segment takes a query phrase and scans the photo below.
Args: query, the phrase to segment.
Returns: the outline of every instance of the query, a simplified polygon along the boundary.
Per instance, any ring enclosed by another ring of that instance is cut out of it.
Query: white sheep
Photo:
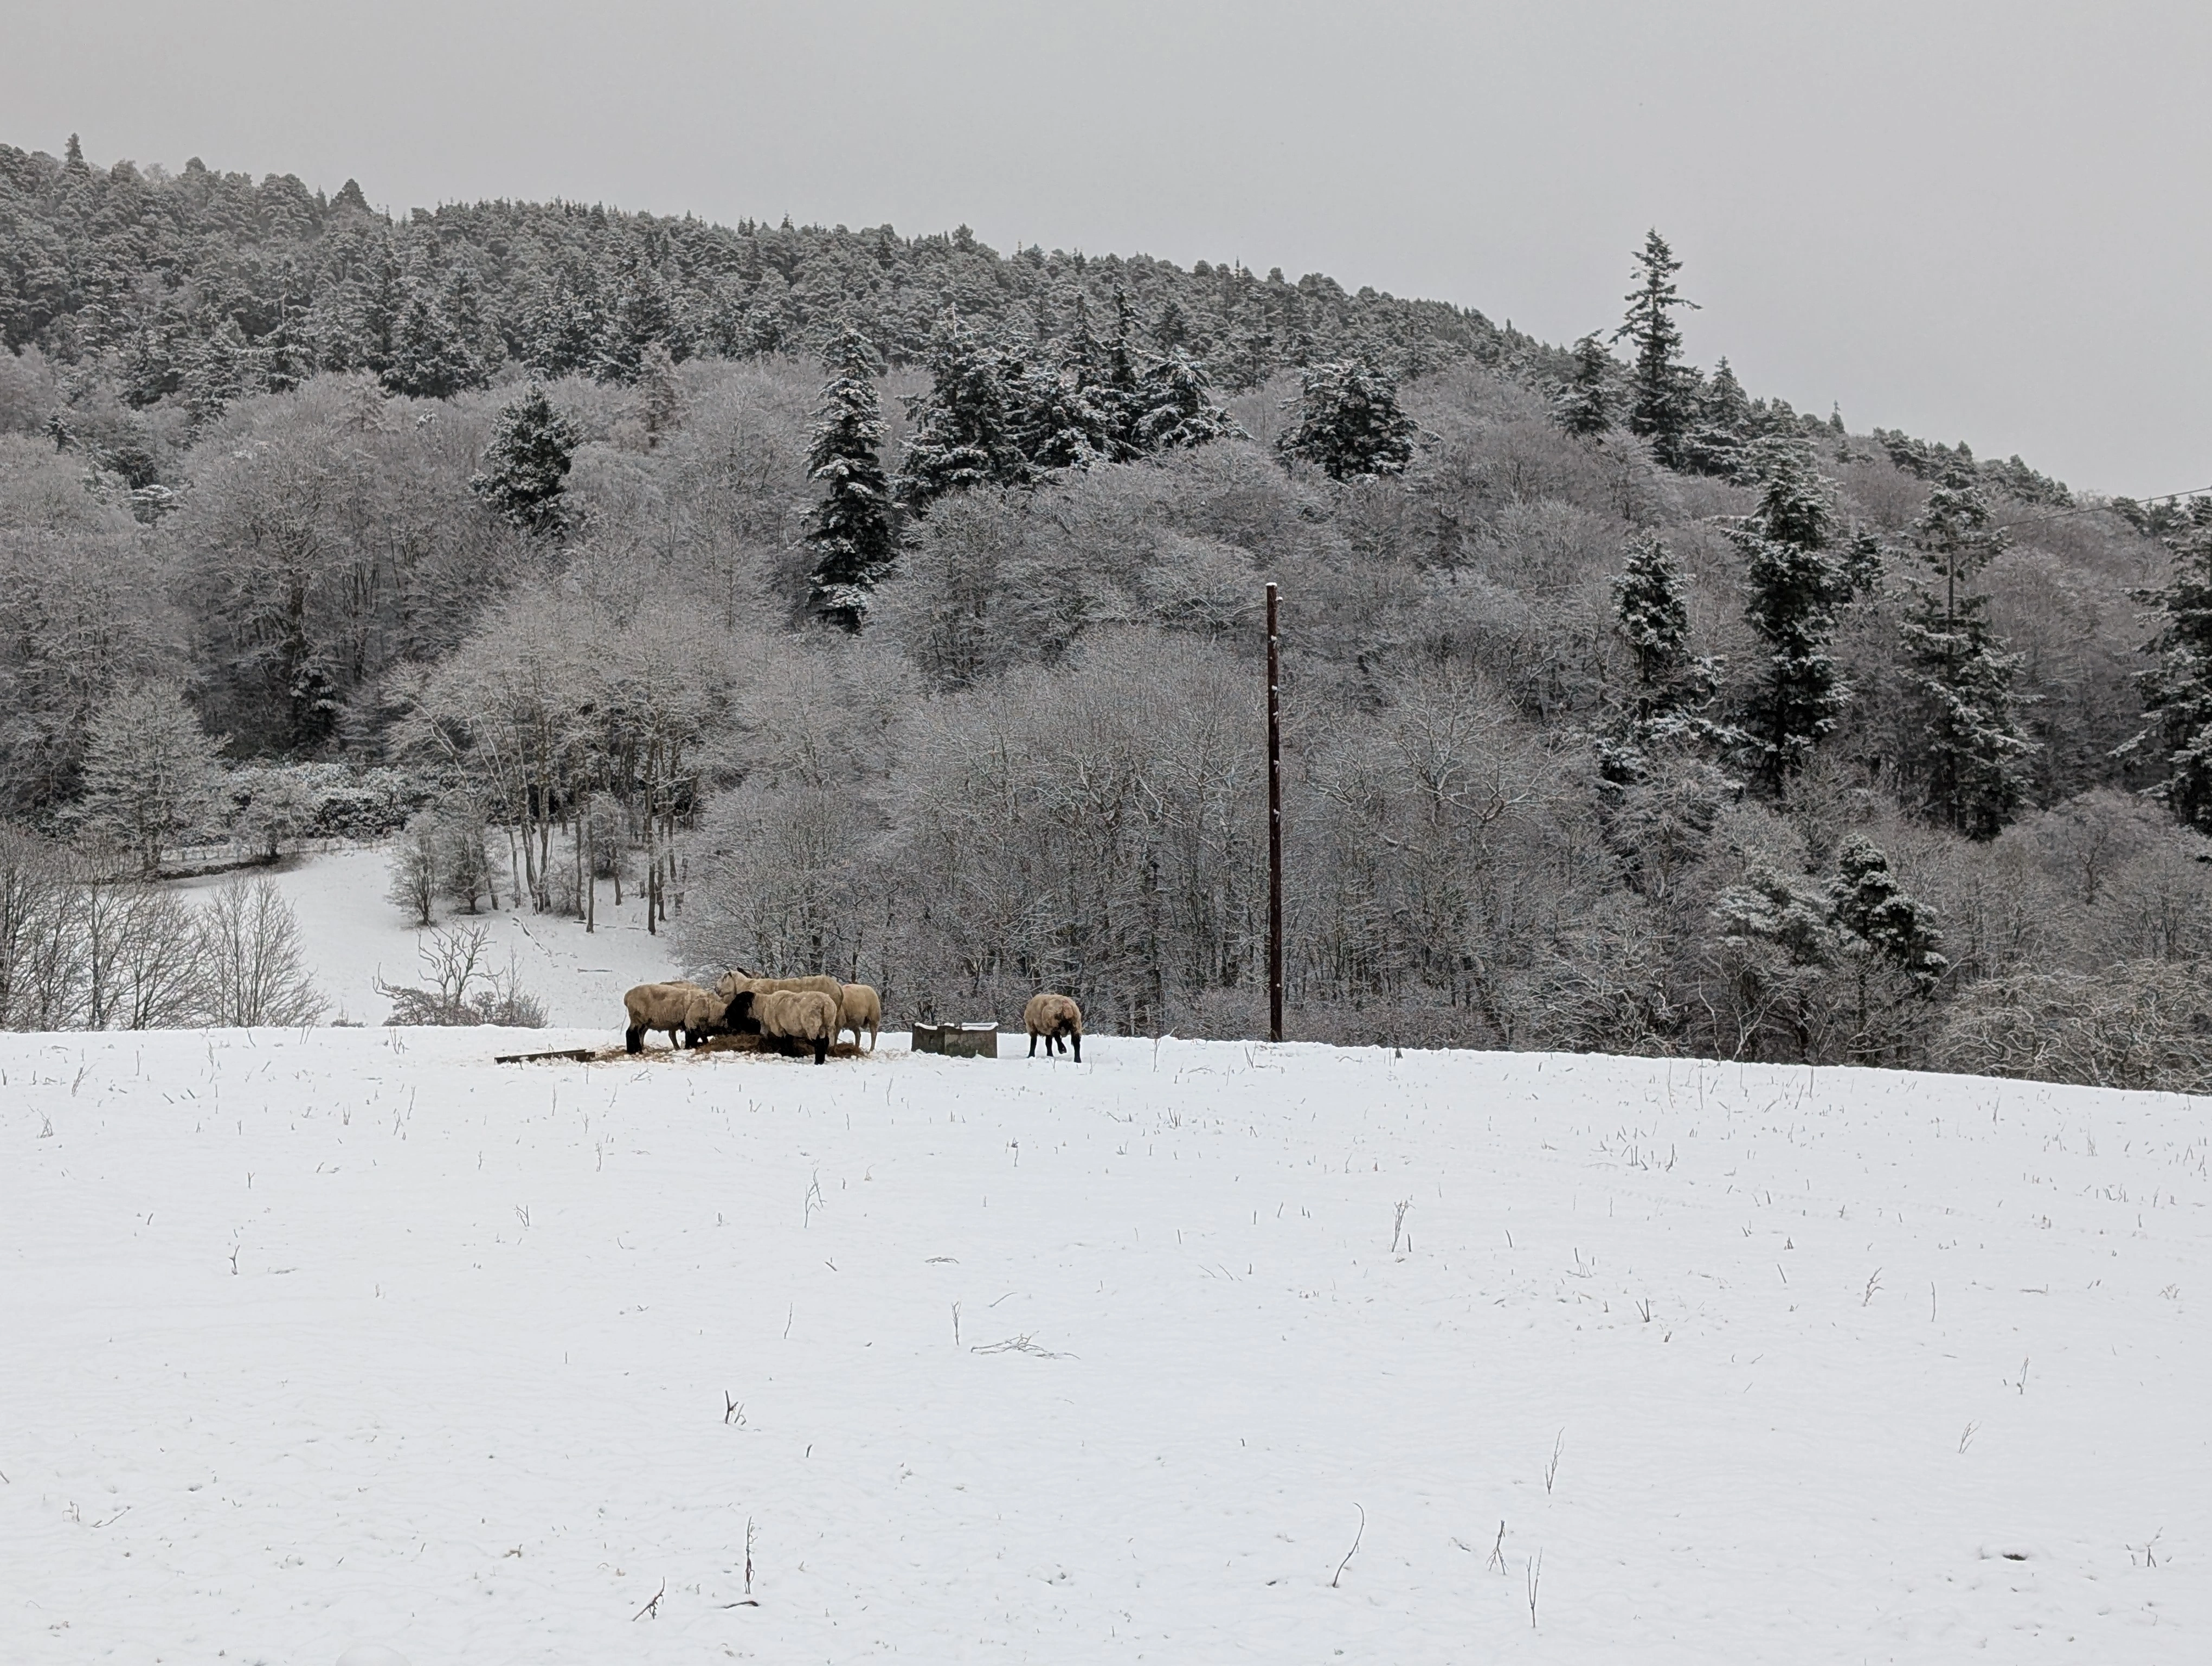
[[[784,1043],[797,1042],[812,1045],[815,1064],[821,1065],[836,1034],[841,1013],[838,1000],[817,990],[775,990],[757,998],[753,1006],[763,1041]]]

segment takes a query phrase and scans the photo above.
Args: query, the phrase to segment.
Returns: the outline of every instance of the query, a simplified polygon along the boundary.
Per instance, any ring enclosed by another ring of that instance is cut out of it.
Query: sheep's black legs
[[[635,1055],[641,1051],[644,1031],[641,1028],[632,1027],[625,1030],[625,1046],[627,1053]]]
[[[1030,1037],[1029,1056],[1034,1059],[1038,1037],[1033,1031]],[[1049,1056],[1050,1048],[1049,1040],[1048,1038],[1048,1052]]]
[[[814,1048],[814,1063],[818,1067],[824,1062],[829,1043],[825,1041],[817,1040]]]
[[[1073,1038],[1073,1048],[1074,1062],[1081,1062],[1081,1035],[1079,1031]]]

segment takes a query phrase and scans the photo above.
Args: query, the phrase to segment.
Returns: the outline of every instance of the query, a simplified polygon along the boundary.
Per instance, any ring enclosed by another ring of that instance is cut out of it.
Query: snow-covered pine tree
[[[1087,468],[1100,461],[1117,460],[1127,453],[1119,431],[1126,425],[1119,398],[1108,380],[1108,350],[1091,327],[1086,298],[1078,291],[1073,325],[1056,356],[1052,356],[1050,342],[1039,339],[1040,362],[1024,365],[1006,360],[1002,371],[1016,424],[1015,444],[1033,470],[1042,472]]]
[[[503,338],[485,314],[480,284],[473,267],[464,260],[454,265],[442,296],[442,308],[477,377],[470,385],[480,386],[489,384],[489,373],[501,363],[507,353]]]
[[[1692,655],[1689,649],[1688,580],[1665,543],[1650,535],[1629,543],[1622,572],[1613,581],[1618,631],[1636,659],[1638,678],[1634,710],[1638,722],[1647,724],[1696,712],[1713,697],[1718,672],[1714,660]]]
[[[1198,446],[1216,439],[1247,437],[1230,412],[1212,401],[1210,383],[1203,370],[1179,347],[1143,368],[1135,396],[1136,414],[1129,437],[1137,452],[1147,453]]]
[[[1277,448],[1287,458],[1311,462],[1333,478],[1341,480],[1401,475],[1412,459],[1421,429],[1397,404],[1395,380],[1374,363],[1363,360],[1343,359],[1311,366],[1302,374],[1300,392],[1284,402],[1284,409],[1296,410],[1297,421],[1277,440]]]
[[[1006,382],[1005,356],[948,311],[933,330],[927,357],[933,387],[907,402],[912,426],[903,445],[893,495],[902,506],[921,514],[944,495],[978,485],[1020,483],[1029,477]]]
[[[1573,350],[1576,368],[1553,405],[1553,419],[1569,433],[1589,437],[1605,433],[1613,428],[1619,368],[1594,332],[1576,342]]]
[[[1835,530],[1828,484],[1816,472],[1808,447],[1800,442],[1771,439],[1759,441],[1747,453],[1747,465],[1761,482],[1759,506],[1729,536],[1747,559],[1747,619],[1768,647],[1764,666],[1744,704],[1739,724],[1749,763],[1762,784],[1773,792],[1802,768],[1816,744],[1833,729],[1850,695],[1828,652],[1836,625],[1836,610],[1850,596],[1847,578],[1827,553]]]
[[[654,262],[651,249],[635,240],[624,246],[617,257],[611,285],[612,304],[605,313],[592,370],[599,380],[628,385],[636,380],[646,350],[654,343],[665,344],[678,360],[685,355],[678,333],[676,312],[666,284]]]
[[[1735,739],[1703,714],[1715,697],[1720,672],[1717,660],[1690,653],[1687,580],[1666,545],[1656,537],[1643,537],[1629,543],[1623,570],[1613,581],[1617,631],[1634,657],[1637,676],[1632,692],[1614,702],[1613,724],[1598,743],[1601,775],[1614,788],[1636,786],[1646,778],[1654,749],[1676,752],[1708,750]]]
[[[1114,290],[1115,331],[1106,347],[1101,378],[1116,447],[1124,457],[1134,450],[1133,429],[1142,411],[1140,361],[1134,338],[1136,313],[1125,292],[1117,285]]]
[[[1887,855],[1863,835],[1854,834],[1846,840],[1838,855],[1838,874],[1829,888],[1833,921],[1843,935],[1846,951],[1863,945],[1863,952],[1886,959],[1910,979],[1917,994],[1931,998],[1950,962],[1938,949],[1942,939],[1932,910],[1902,891],[1891,870]]]
[[[264,386],[271,392],[289,392],[313,374],[318,367],[317,345],[307,314],[288,300],[282,307],[276,325],[257,343]]]
[[[824,486],[824,496],[807,514],[804,536],[813,555],[809,605],[813,615],[850,632],[860,630],[871,592],[896,556],[892,503],[879,456],[885,434],[875,383],[882,365],[872,345],[848,320],[825,356],[826,382],[809,458],[809,477]]]
[[[2166,587],[2136,593],[2137,599],[2157,611],[2160,628],[2144,650],[2157,657],[2152,667],[2138,675],[2148,726],[2121,750],[2127,752],[2155,751],[2165,768],[2165,777],[2148,790],[2166,803],[2183,823],[2212,834],[2212,496],[2191,501],[2187,529],[2166,540],[2172,553],[2172,574]]]
[[[1673,277],[1682,267],[1656,229],[1649,230],[1644,248],[1636,256],[1636,288],[1627,294],[1628,311],[1611,339],[1630,341],[1634,347],[1627,424],[1632,432],[1651,440],[1658,459],[1671,468],[1682,466],[1684,444],[1696,416],[1697,374],[1681,362],[1681,332],[1670,314],[1674,309],[1698,307],[1680,295]]]
[[[649,343],[641,356],[635,388],[635,408],[638,418],[647,436],[649,446],[657,444],[681,424],[684,398],[673,357],[664,342]]]
[[[391,365],[410,296],[399,259],[387,236],[382,239],[373,273],[349,287],[355,303],[351,321],[353,343],[351,362],[380,374]]]
[[[389,392],[418,398],[447,398],[466,388],[485,386],[488,379],[437,299],[419,285],[408,301],[392,344],[390,361],[381,372],[381,382]]]
[[[1617,631],[1635,660],[1636,678],[1630,690],[1608,700],[1608,720],[1595,743],[1601,781],[1598,806],[1607,843],[1620,860],[1622,877],[1632,889],[1656,899],[1668,894],[1671,874],[1696,860],[1722,808],[1742,789],[1710,760],[1733,737],[1704,714],[1716,696],[1718,662],[1691,653],[1686,578],[1663,543],[1648,535],[1630,542],[1622,573],[1613,581]]]
[[[568,522],[563,499],[566,477],[580,436],[568,417],[552,405],[539,386],[532,382],[520,399],[502,410],[483,458],[483,470],[471,477],[470,487],[502,519],[524,531],[538,533],[559,532]]]
[[[564,262],[541,282],[523,317],[524,361],[534,374],[546,380],[590,368],[595,361],[597,343],[605,325],[599,301],[597,286],[588,268]]]
[[[184,377],[183,397],[195,429],[215,421],[234,402],[259,385],[255,354],[234,319],[227,319],[210,332],[192,356]]]
[[[1734,477],[1742,465],[1744,447],[1753,434],[1751,403],[1725,356],[1720,359],[1698,399],[1696,424],[1684,445],[1684,466],[1698,472],[1725,478]]]
[[[1931,571],[1913,582],[1910,611],[1901,628],[1907,680],[1916,696],[1899,749],[1905,771],[1929,818],[1975,839],[1992,838],[2008,822],[2024,796],[2023,761],[2028,747],[2020,731],[2014,683],[2021,657],[2005,652],[1988,617],[1989,597],[1971,588],[1973,578],[2005,546],[2002,532],[1992,526],[1985,500],[1970,477],[1955,471],[1935,488],[1925,510],[1914,524],[1912,544]]]
[[[1153,345],[1160,354],[1170,355],[1193,344],[1194,333],[1187,313],[1174,295],[1169,295],[1153,319],[1151,334]]]
[[[168,332],[156,329],[149,323],[141,321],[131,331],[119,363],[119,390],[125,404],[138,410],[155,404],[167,394],[181,387],[182,369],[173,354],[174,344]]]

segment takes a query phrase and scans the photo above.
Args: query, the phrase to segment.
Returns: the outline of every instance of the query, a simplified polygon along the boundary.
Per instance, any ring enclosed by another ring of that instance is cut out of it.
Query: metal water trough
[[[915,1023],[912,1032],[912,1051],[951,1056],[997,1058],[999,1025],[994,1022],[951,1024]]]

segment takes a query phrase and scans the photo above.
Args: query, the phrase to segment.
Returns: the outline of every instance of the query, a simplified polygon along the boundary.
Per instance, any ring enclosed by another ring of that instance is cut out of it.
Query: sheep
[[[723,1024],[733,1001],[684,981],[635,985],[623,998],[629,1021],[624,1035],[627,1053],[641,1053],[645,1035],[653,1029],[667,1031],[672,1047],[695,1046],[713,1029]]]
[[[787,1043],[795,1041],[811,1044],[816,1065],[821,1065],[837,1031],[840,1012],[838,1001],[817,990],[778,990],[759,997],[754,1006],[764,1042]]]
[[[1024,1009],[1024,1023],[1030,1037],[1030,1056],[1034,1056],[1038,1038],[1044,1038],[1048,1058],[1057,1050],[1066,1050],[1072,1037],[1074,1061],[1080,1063],[1083,1021],[1079,1007],[1073,997],[1055,993],[1040,993],[1030,998]]]
[[[837,1033],[840,1040],[845,1030],[852,1030],[857,1049],[863,1026],[868,1031],[869,1051],[873,1052],[882,1018],[881,1002],[878,991],[871,986],[858,984],[842,985],[841,1001],[841,1020]]]

